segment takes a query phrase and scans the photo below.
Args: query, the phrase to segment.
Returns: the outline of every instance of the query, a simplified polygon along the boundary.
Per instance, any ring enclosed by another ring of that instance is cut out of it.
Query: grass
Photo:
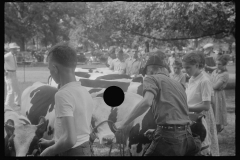
[[[228,114],[227,116],[228,124],[222,132],[218,135],[219,141],[219,145],[220,155],[223,156],[234,156],[236,155],[235,142],[235,122],[236,118],[235,113],[235,90],[226,90],[225,92],[227,100],[227,106]],[[22,94],[22,91],[35,82],[39,81],[47,84],[47,80],[50,74],[48,70],[47,66],[43,67],[25,67],[25,83],[24,80],[24,71],[23,67],[19,67],[18,72],[17,70],[17,75],[19,82],[19,87]],[[95,142],[93,146],[94,152],[96,156],[108,156],[109,150],[110,148],[99,144],[98,142]],[[111,156],[120,156],[118,145],[113,145]],[[90,65],[92,66],[84,65],[80,65],[77,67],[86,68],[93,68],[106,67],[103,65]],[[228,66],[228,69],[230,73],[235,73],[235,67],[233,66]],[[125,155],[129,155],[127,151],[126,150]]]

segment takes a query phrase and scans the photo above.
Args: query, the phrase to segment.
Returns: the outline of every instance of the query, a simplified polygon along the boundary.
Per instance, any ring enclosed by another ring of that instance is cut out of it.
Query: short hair
[[[52,47],[49,52],[48,57],[51,56],[52,60],[60,64],[65,67],[74,68],[76,68],[77,62],[77,57],[75,49],[71,46],[70,45],[70,44],[66,42],[67,43],[60,43]]]
[[[205,64],[205,57],[203,53],[202,52],[198,52],[200,59],[199,67],[200,69],[204,68]]]
[[[110,48],[108,54],[108,55],[115,54],[115,50],[117,49],[113,46],[111,47]]]
[[[178,59],[176,59],[173,64],[174,65],[178,66],[182,68],[182,62]]]
[[[119,54],[123,55],[124,53],[122,49],[119,49],[117,53],[118,54]]]
[[[199,69],[201,66],[201,61],[202,63],[201,58],[198,53],[197,53],[193,51],[187,54],[183,57],[182,61],[191,65],[199,64]]]
[[[230,56],[225,54],[223,55],[222,55],[218,57],[217,56],[217,61],[219,61],[223,64],[221,65],[226,65],[230,59]]]

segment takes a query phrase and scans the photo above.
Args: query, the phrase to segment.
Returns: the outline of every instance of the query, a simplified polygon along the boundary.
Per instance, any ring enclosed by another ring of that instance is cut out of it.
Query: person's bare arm
[[[209,110],[211,106],[209,105],[211,105],[211,101],[204,101],[199,104],[195,106],[191,107],[189,107],[189,111],[191,112],[195,112],[199,113],[203,111],[208,111]]]
[[[67,117],[61,117],[61,120],[63,128],[64,133],[60,139],[53,145],[44,150],[41,154],[41,156],[55,156],[57,154],[61,153],[70,149],[74,146],[77,140],[77,136],[75,126],[74,118],[70,116],[65,116]]]

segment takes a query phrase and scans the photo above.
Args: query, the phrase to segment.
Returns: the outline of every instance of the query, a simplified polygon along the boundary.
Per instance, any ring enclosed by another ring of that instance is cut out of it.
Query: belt
[[[12,72],[16,72],[16,70],[7,70],[5,71]]]
[[[183,125],[176,125],[173,124],[169,125],[159,125],[157,126],[163,130],[171,131],[180,130],[184,130],[188,128],[189,126],[189,124]]]

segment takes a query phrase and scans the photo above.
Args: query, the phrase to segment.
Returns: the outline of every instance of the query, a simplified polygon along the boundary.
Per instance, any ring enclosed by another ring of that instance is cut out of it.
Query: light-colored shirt
[[[211,101],[211,96],[213,91],[211,83],[208,77],[201,72],[198,76],[194,78],[192,76],[189,80],[189,83],[187,88],[186,89],[187,99],[188,107],[190,108],[199,104],[203,101]],[[207,130],[207,135],[205,139],[202,143],[202,147],[209,145],[211,145],[211,134],[208,128],[210,128],[209,127],[205,119],[202,120],[203,124]],[[202,154],[206,155],[209,151],[210,153],[210,148],[208,148],[204,150],[203,149]]]
[[[117,58],[113,60],[111,65],[110,68],[111,69],[112,69],[119,74],[126,74],[126,63],[123,61],[121,61]]]
[[[210,81],[206,76],[204,76],[202,72],[198,75],[198,76],[194,78],[192,76],[189,80],[189,83],[187,88],[186,89],[187,98],[188,102],[188,106],[191,107],[195,106],[199,104],[203,101],[211,101],[211,97],[213,89]]]
[[[55,113],[56,117],[54,126],[55,130],[55,134],[54,137],[55,141],[58,141],[63,134],[63,129],[61,121],[61,117],[64,117],[69,116],[74,118],[76,131],[77,133],[77,141],[75,145],[71,148],[74,148],[82,144],[87,141],[89,141],[89,135],[91,131],[90,124],[91,126],[91,121],[94,108],[94,103],[92,98],[88,91],[83,87],[82,87],[80,82],[70,82],[61,87],[57,93],[55,95]]]
[[[169,56],[168,61],[169,66],[172,66],[175,60],[175,57],[170,57]]]
[[[16,70],[17,68],[16,57],[10,52],[9,52],[5,54],[4,57],[5,62],[4,65],[4,69],[7,70]]]
[[[107,62],[109,66],[109,68],[112,64],[113,59],[109,56],[108,58],[108,62]]]
[[[219,81],[220,81],[224,82],[222,84],[217,90],[222,90],[227,86],[229,79],[229,75],[227,71],[219,73],[218,74],[217,69],[213,71],[211,75],[211,81],[214,85],[215,84]]]
[[[130,75],[130,72],[133,59],[134,58],[130,57],[128,58],[127,58],[125,62],[126,64],[126,75]]]
[[[130,76],[133,75],[138,75],[141,67],[141,63],[140,59],[133,59],[131,65],[130,71],[128,72],[130,72]]]

